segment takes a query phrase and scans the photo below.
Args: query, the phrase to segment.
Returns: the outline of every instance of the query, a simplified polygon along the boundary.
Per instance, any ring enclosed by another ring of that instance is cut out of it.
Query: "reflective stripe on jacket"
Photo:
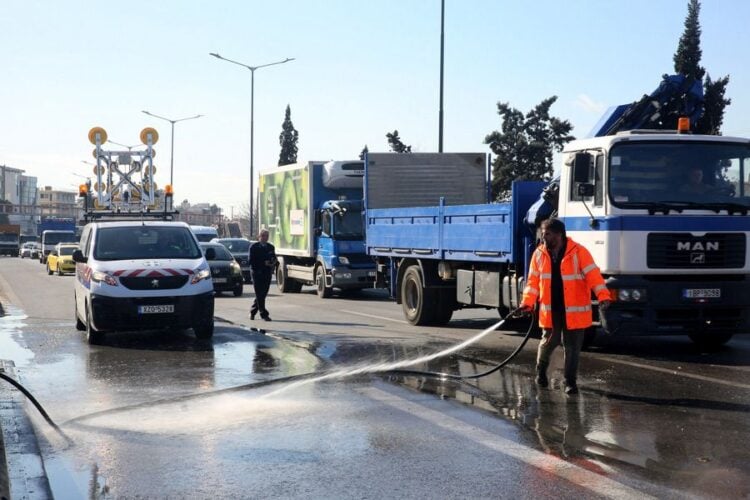
[[[599,301],[611,299],[604,280],[589,251],[568,237],[566,251],[560,263],[560,271],[562,277],[566,325],[568,329],[584,329],[592,325],[591,291],[593,291]],[[553,328],[551,307],[552,295],[552,259],[542,243],[532,256],[527,283],[523,293],[522,304],[533,308],[539,301],[539,325],[543,328]]]

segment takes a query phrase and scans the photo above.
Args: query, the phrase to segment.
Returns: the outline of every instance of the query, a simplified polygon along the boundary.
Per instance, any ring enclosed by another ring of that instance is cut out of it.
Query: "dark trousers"
[[[261,318],[269,315],[265,305],[266,297],[270,288],[271,278],[271,273],[269,272],[257,273],[259,272],[252,272],[253,281],[253,285],[255,293],[255,298],[251,310],[252,315],[260,312]]]
[[[570,385],[576,385],[579,360],[584,338],[584,330],[580,329],[568,330],[559,326],[553,321],[553,329],[543,329],[541,340],[538,347],[537,360],[537,371],[546,371],[552,354],[556,347],[562,342],[564,349],[564,375],[566,383]]]

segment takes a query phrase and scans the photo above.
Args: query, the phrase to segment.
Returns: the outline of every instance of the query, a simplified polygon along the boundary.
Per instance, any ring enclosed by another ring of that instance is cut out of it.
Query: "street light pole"
[[[250,192],[249,223],[250,237],[252,238],[255,234],[253,227],[253,217],[254,207],[253,203],[254,191],[253,176],[254,178],[254,76],[255,70],[269,66],[281,64],[294,60],[296,58],[287,58],[283,60],[256,66],[251,66],[232,60],[226,58],[216,53],[210,53],[208,54],[218,59],[238,65],[248,69],[251,73],[251,119],[250,150]]]
[[[441,23],[440,46],[440,78],[439,101],[439,139],[438,152],[443,152],[443,126],[444,122],[443,109],[444,79],[444,24],[445,4],[445,0],[441,0]]]
[[[171,123],[171,141],[170,164],[170,184],[173,188],[173,164],[174,142],[174,127],[175,123],[188,120],[200,118],[205,115],[200,114],[193,116],[177,119],[173,120],[159,115],[157,115],[145,110],[141,111],[148,115]]]

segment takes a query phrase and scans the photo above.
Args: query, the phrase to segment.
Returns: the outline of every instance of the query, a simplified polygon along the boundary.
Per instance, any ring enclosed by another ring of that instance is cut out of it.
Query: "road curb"
[[[37,440],[31,421],[25,411],[25,401],[23,395],[5,381],[0,380],[0,460],[0,498],[42,500],[53,498]],[[0,359],[0,372],[18,381],[14,362]]]

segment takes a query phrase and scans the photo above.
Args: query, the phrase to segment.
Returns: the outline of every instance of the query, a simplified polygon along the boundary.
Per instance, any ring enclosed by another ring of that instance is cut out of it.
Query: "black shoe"
[[[535,381],[537,385],[544,388],[548,387],[549,382],[547,376],[545,372],[539,371],[537,374]]]
[[[251,311],[249,315],[249,318],[252,320],[254,320],[257,313]]]
[[[579,394],[577,393],[579,392],[576,384],[575,383],[571,384],[566,383],[565,388],[565,393],[569,395]]]
[[[263,318],[262,319],[266,320],[264,321],[269,321],[269,322],[273,320],[270,317],[270,315],[265,315],[261,317]]]

